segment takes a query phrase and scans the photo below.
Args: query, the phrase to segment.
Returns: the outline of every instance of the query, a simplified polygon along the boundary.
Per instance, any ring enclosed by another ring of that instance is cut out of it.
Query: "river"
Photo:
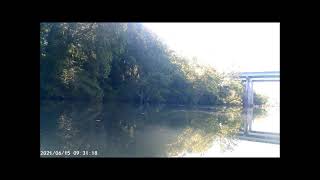
[[[280,157],[280,108],[276,107],[244,109],[240,107],[185,106],[171,105],[148,105],[140,106],[135,104],[115,102],[105,103],[72,102],[64,101],[41,101],[40,110],[40,157],[47,157]]]

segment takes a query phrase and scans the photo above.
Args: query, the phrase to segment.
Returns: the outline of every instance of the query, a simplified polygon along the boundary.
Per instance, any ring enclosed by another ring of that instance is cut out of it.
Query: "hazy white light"
[[[157,34],[170,48],[187,57],[197,57],[200,63],[205,64],[212,65],[220,71],[279,71],[280,63],[280,23],[142,23],[148,28]]]

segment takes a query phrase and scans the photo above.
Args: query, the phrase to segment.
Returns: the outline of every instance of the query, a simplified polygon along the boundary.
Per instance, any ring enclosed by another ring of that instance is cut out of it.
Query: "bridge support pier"
[[[254,96],[253,91],[253,82],[251,78],[246,78],[246,82],[245,97],[245,106],[248,107],[253,107],[254,103],[253,102],[253,97],[254,99],[253,94]]]

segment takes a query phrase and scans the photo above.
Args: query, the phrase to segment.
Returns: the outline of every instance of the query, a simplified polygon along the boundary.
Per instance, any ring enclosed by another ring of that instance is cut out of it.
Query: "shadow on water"
[[[213,108],[203,107],[191,107],[167,105],[147,105],[141,106],[133,104],[123,103],[93,103],[45,101],[41,102],[40,113],[40,150],[67,150],[72,151],[77,150],[82,151],[89,150],[87,151],[98,150],[98,157],[163,157],[180,156],[185,153],[202,153],[208,150],[212,146],[213,142],[219,142],[221,147],[224,151],[232,149],[235,145],[240,130],[250,126],[247,121],[243,121],[243,112],[241,108],[237,108],[217,107]],[[263,114],[261,110],[254,111]]]

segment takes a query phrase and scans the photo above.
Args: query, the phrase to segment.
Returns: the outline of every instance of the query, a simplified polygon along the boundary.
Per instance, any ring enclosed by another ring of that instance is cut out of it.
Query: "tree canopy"
[[[242,101],[243,86],[238,79],[232,76],[218,73],[214,68],[199,65],[196,60],[192,61],[179,55],[170,49],[154,34],[139,23],[41,23],[40,28],[40,98],[45,99],[82,99],[100,101],[111,99],[115,100],[145,103],[190,104],[212,105],[223,104],[241,105]]]

